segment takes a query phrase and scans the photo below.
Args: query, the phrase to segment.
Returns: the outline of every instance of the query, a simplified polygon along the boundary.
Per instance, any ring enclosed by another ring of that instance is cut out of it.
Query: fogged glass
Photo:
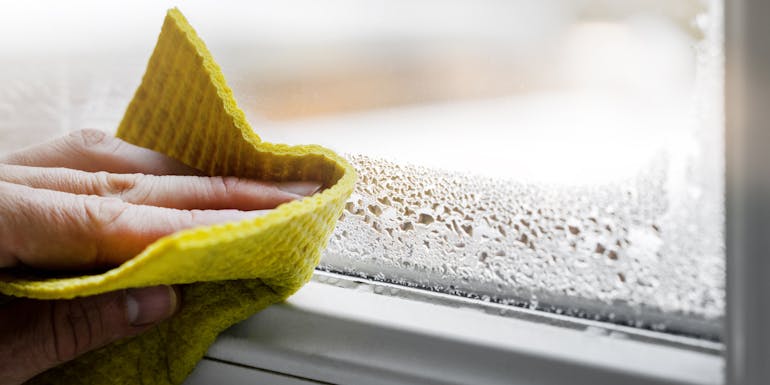
[[[721,3],[704,0],[660,1],[507,1],[304,0],[276,2],[143,2],[120,6],[98,2],[14,4],[0,11],[0,150],[4,151],[74,129],[88,127],[114,130],[141,77],[167,7],[178,5],[208,44],[256,131],[266,140],[293,143],[320,143],[344,153],[360,172],[360,181],[323,256],[322,269],[502,303],[717,339],[724,310],[723,182]]]

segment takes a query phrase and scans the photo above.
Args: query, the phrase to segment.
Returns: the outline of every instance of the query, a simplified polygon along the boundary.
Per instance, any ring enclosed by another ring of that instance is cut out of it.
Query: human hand
[[[24,266],[39,269],[87,270],[113,267],[131,258],[155,240],[182,229],[255,217],[280,204],[315,193],[322,186],[313,182],[271,183],[227,177],[204,177],[196,170],[156,152],[135,146],[94,130],[82,130],[62,138],[0,158],[0,268]],[[168,285],[119,291],[85,298],[50,301],[16,299],[0,308],[0,384],[19,384],[43,371],[119,339],[140,334],[174,313],[178,307],[179,292]]]

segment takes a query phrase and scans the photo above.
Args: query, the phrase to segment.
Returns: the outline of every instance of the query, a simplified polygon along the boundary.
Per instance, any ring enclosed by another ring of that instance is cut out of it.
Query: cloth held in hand
[[[65,299],[134,287],[181,284],[183,306],[177,315],[142,335],[115,343],[84,355],[74,361],[48,371],[33,379],[32,384],[177,384],[182,382],[222,330],[271,304],[284,300],[309,280],[355,182],[355,171],[344,159],[331,151],[316,145],[292,146],[264,142],[255,134],[237,105],[219,67],[200,38],[177,8],[167,14],[162,30],[142,81],[121,122],[117,136],[127,141],[165,154],[210,175],[229,176],[275,181],[322,181],[326,189],[310,197],[282,205],[264,216],[236,222],[184,230],[158,240],[129,261],[102,274],[62,278],[38,277],[28,273],[4,273],[0,278],[0,292],[7,295],[43,299]]]

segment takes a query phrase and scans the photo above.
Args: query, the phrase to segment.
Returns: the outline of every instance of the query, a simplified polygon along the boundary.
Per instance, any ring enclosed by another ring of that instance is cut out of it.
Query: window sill
[[[453,306],[446,306],[447,299],[429,292],[422,297],[436,297],[430,302],[384,295],[392,290],[411,291],[406,289],[318,272],[315,279],[283,304],[273,306],[223,332],[185,384],[191,385],[207,383],[214,377],[220,385],[243,382],[245,378],[271,383],[299,384],[321,382],[348,384],[448,384],[452,383],[501,384],[583,384],[612,383],[635,384],[722,384],[724,363],[720,353],[721,345],[588,321],[571,319],[523,309],[507,316],[491,315],[474,308],[470,301],[461,301]],[[336,286],[318,281],[336,282]]]

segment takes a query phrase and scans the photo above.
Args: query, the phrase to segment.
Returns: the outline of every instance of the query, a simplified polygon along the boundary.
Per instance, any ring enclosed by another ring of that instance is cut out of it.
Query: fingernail
[[[157,286],[153,287],[126,290],[126,309],[129,323],[133,326],[143,326],[156,323],[169,317],[175,312],[178,304],[177,294],[171,286]]]
[[[296,195],[305,196],[309,196],[316,193],[321,189],[322,185],[317,182],[306,182],[303,181],[299,182],[282,182],[276,184],[277,188],[285,192],[291,193]]]

